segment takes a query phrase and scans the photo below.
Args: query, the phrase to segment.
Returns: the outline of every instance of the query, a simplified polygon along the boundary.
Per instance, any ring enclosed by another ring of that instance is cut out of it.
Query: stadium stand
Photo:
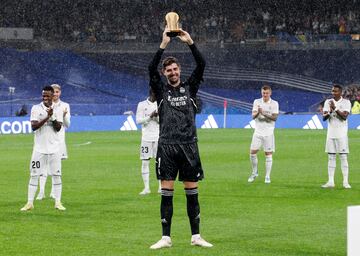
[[[135,111],[137,102],[147,96],[147,66],[158,45],[164,25],[165,13],[174,9],[180,14],[182,26],[192,34],[207,59],[205,81],[199,93],[203,104],[202,113],[221,113],[224,100],[228,100],[228,113],[249,113],[253,98],[259,97],[259,89],[263,83],[269,83],[274,89],[273,97],[281,103],[280,108],[283,113],[295,113],[314,112],[321,101],[328,97],[332,82],[346,86],[360,83],[357,70],[359,56],[360,22],[360,7],[355,1],[331,0],[321,4],[311,1],[300,2],[292,0],[282,2],[276,1],[215,1],[193,0],[177,1],[145,0],[121,1],[69,0],[43,3],[29,0],[25,1],[10,1],[4,8],[0,8],[0,28],[33,28],[34,40],[0,40],[0,116],[13,115],[24,107],[39,101],[38,92],[43,85],[56,82],[63,86],[63,99],[71,103],[73,115],[121,114]],[[190,75],[194,62],[186,53],[188,49],[178,47],[168,51],[178,57],[183,64],[183,76]],[[345,90],[347,97],[356,90]]]
[[[147,93],[147,68],[150,58],[150,54],[117,54],[109,58],[108,54],[96,54],[80,55],[67,51],[59,51],[21,52],[11,49],[0,49],[0,81],[1,85],[0,102],[0,107],[2,115],[9,115],[9,101],[12,96],[13,111],[19,109],[23,104],[31,105],[39,101],[38,92],[43,85],[55,82],[63,85],[63,98],[67,101],[72,103],[74,115],[85,115],[122,114],[127,111],[135,111],[137,102],[146,97]],[[203,102],[203,113],[221,113],[224,99],[229,102],[230,113],[248,113],[251,108],[252,100],[259,96],[259,89],[263,83],[268,83],[274,87],[274,97],[282,103],[280,109],[283,113],[296,112],[310,112],[309,107],[319,102],[329,95],[332,82],[346,84],[350,81],[359,81],[354,56],[359,56],[359,51],[318,50],[314,51],[276,51],[226,52],[215,54],[204,53],[208,56],[208,66],[205,73],[205,82],[199,94]],[[190,75],[193,65],[193,60],[182,53],[177,54],[182,63],[192,63],[183,67],[184,76]],[[8,90],[10,86],[16,87],[15,93],[10,96]]]

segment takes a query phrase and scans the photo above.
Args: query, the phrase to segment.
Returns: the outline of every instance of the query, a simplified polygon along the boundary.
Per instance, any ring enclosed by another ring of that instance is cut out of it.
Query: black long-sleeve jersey
[[[159,49],[156,53],[152,61],[149,66],[150,84],[151,87],[155,93],[158,106],[160,130],[159,143],[168,144],[183,144],[192,143],[197,141],[197,137],[195,119],[196,109],[195,98],[200,84],[203,79],[203,75],[205,67],[205,61],[201,54],[195,45],[193,44],[189,46],[197,64],[195,69],[189,78],[185,82],[181,82],[179,86],[175,87],[163,82],[159,73],[158,68],[164,49]]]

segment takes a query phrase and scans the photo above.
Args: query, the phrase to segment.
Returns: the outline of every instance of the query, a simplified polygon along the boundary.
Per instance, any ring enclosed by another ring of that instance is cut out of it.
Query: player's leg
[[[336,151],[337,153],[335,141],[334,139],[327,139],[326,145],[326,149],[325,150],[328,154],[328,182],[321,186],[324,188],[331,188],[335,187],[334,178],[336,166]]]
[[[272,135],[264,137],[263,146],[265,154],[265,173],[266,171],[265,179],[265,183],[269,184],[270,183],[271,183],[270,175],[271,175],[273,160],[273,153],[275,150],[275,146],[274,135]]]
[[[153,153],[152,158],[156,159],[157,152],[158,146],[158,141],[154,141],[153,143],[152,141],[152,149]],[[158,193],[161,194],[161,181],[159,178],[158,183]]]
[[[252,141],[250,147],[250,159],[252,170],[250,177],[248,178],[248,182],[253,182],[258,175],[258,162],[257,153],[261,147],[262,145],[262,141],[260,137],[254,134],[253,133]]]
[[[348,189],[351,188],[351,187],[348,180],[349,173],[349,169],[347,156],[348,154],[344,153],[346,154],[340,154],[341,168],[343,176],[343,187]]]
[[[141,142],[140,151],[140,158],[142,161],[141,172],[142,178],[144,185],[144,189],[138,194],[142,195],[146,195],[150,193],[149,178],[150,175],[148,174],[150,173],[149,168],[150,162],[150,158],[152,155],[152,147],[151,142],[143,141]]]
[[[163,145],[159,144],[158,149],[156,160],[156,171],[157,179],[161,181],[161,202],[160,209],[162,229],[162,238],[156,243],[151,246],[150,249],[159,249],[173,246],[172,245],[171,237],[171,227],[173,211],[174,180],[176,179],[177,173],[178,168],[175,160],[176,158],[176,145]]]
[[[348,155],[349,151],[348,142],[348,138],[346,137],[342,138],[337,140],[337,147],[339,155],[340,155],[341,167],[342,172],[343,176],[343,187],[348,189],[351,188],[348,178],[349,176]]]
[[[142,162],[141,172],[142,178],[144,185],[144,189],[138,194],[142,195],[146,195],[150,193],[149,180],[149,175],[150,169],[149,171],[150,160],[148,159],[143,159]]]
[[[46,155],[41,154],[37,152],[33,151],[32,156],[30,163],[30,178],[28,186],[28,199],[26,204],[22,209],[21,207],[21,211],[26,211],[30,210],[34,208],[33,204],[38,185],[39,177],[41,173],[42,173],[44,168]]]
[[[200,235],[200,206],[198,198],[198,181],[204,178],[204,176],[201,164],[197,143],[182,145],[182,147],[184,154],[180,159],[182,163],[179,173],[179,180],[183,181],[187,202],[187,212],[189,219],[191,230],[192,235],[191,240],[191,245],[195,245],[205,247],[212,247],[213,245],[204,240]]]
[[[39,181],[39,192],[36,198],[36,200],[41,200],[45,198],[45,189],[47,177],[47,171],[44,171],[44,173],[40,174]]]
[[[65,141],[61,144],[60,150],[61,154],[61,160],[65,160],[69,158],[68,157],[67,149]],[[53,181],[52,183],[51,191],[50,195],[50,199],[51,198],[55,199],[54,186]]]
[[[62,177],[61,164],[61,156],[60,152],[56,152],[58,153],[51,154],[50,157],[50,161],[49,166],[52,177],[52,181],[54,188],[55,204],[55,208],[59,210],[66,210],[66,208],[62,205],[61,201],[62,191],[62,180],[61,175]]]

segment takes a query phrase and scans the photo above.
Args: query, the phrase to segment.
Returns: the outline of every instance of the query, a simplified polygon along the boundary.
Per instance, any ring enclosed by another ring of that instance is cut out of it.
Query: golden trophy
[[[173,12],[170,12],[166,14],[165,19],[167,23],[167,26],[170,31],[171,32],[167,32],[167,36],[171,37],[175,37],[179,35],[180,35],[179,22],[178,24],[179,19],[179,15],[177,13]]]

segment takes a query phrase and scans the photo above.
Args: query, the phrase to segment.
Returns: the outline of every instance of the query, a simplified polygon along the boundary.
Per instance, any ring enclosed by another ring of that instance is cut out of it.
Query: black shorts
[[[189,181],[196,182],[204,178],[204,176],[201,164],[197,143],[191,143],[189,144],[159,144],[157,153],[156,162],[156,169],[157,179],[164,180],[176,180],[177,175],[179,172],[179,181]]]

